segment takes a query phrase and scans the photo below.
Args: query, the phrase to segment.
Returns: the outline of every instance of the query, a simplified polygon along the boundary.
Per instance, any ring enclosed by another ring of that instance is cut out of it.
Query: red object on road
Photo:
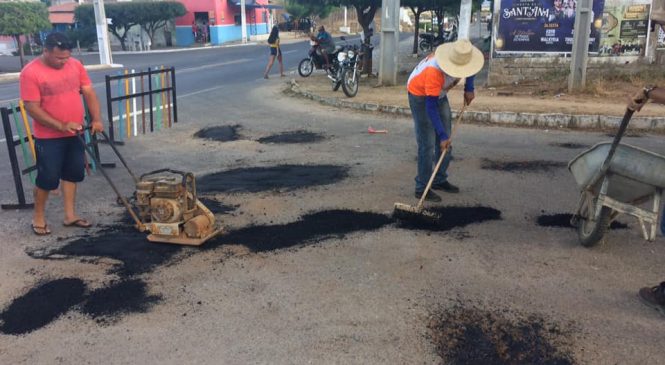
[[[373,127],[369,126],[368,129],[368,133],[373,134],[386,134],[388,131],[384,129],[382,130],[375,130]]]

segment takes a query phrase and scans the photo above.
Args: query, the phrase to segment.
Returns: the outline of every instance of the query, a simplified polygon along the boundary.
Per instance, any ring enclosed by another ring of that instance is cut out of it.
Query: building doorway
[[[195,20],[194,18],[193,29],[195,42],[204,44],[210,42],[210,21],[208,12],[195,12],[194,14]]]

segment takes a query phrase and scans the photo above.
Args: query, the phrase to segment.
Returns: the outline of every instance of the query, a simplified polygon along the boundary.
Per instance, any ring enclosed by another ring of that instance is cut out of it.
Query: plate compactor
[[[192,173],[169,169],[160,169],[144,174],[137,178],[130,169],[126,162],[104,131],[101,133],[134,180],[136,188],[135,194],[137,213],[125,197],[121,194],[104,169],[90,146],[86,144],[82,136],[78,135],[86,150],[117,195],[119,203],[123,204],[136,224],[136,228],[141,232],[149,232],[147,239],[153,242],[199,246],[222,232],[213,213],[197,199],[195,176]]]

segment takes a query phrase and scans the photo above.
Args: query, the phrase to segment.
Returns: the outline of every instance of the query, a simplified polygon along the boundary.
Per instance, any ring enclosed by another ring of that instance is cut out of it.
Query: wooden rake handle
[[[422,209],[424,202],[429,191],[430,190],[436,175],[443,161],[449,150],[449,148],[445,149],[447,150],[442,151],[441,155],[436,165],[425,189],[417,205],[418,210]],[[448,139],[452,142],[452,138],[456,131],[459,125],[462,116],[467,106],[466,101],[465,101],[456,119],[452,128],[451,134]]]

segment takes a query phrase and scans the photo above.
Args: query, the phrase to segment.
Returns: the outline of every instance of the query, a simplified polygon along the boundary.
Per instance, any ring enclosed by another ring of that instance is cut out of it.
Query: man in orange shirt
[[[77,60],[70,57],[72,45],[63,33],[51,33],[46,37],[42,56],[31,61],[22,71],[20,77],[20,95],[28,112],[33,119],[33,127],[37,160],[37,174],[35,192],[35,206],[32,224],[33,232],[38,235],[46,235],[51,233],[45,218],[45,206],[50,191],[56,189],[62,181],[64,212],[64,226],[87,228],[92,224],[75,213],[75,199],[77,183],[83,181],[85,168],[84,147],[76,135],[82,131],[84,120],[84,109],[80,94],[84,97],[92,117],[91,126],[93,133],[103,130],[99,102],[87,73],[82,64]]]
[[[465,85],[464,101],[468,106],[475,97],[474,88],[474,76],[482,69],[484,62],[484,57],[481,51],[475,47],[467,40],[459,40],[452,43],[446,43],[438,47],[435,52],[429,55],[418,64],[411,74],[407,84],[409,103],[414,121],[416,138],[418,147],[418,172],[416,177],[415,195],[417,199],[421,198],[432,172],[433,166],[440,157],[443,150],[450,148],[450,136],[452,124],[451,111],[446,92],[456,86],[462,78],[466,78]],[[457,193],[460,189],[447,181],[447,171],[451,155],[449,150],[434,180],[432,189],[441,190],[452,193]],[[425,199],[434,202],[440,202],[442,198],[430,190]]]

